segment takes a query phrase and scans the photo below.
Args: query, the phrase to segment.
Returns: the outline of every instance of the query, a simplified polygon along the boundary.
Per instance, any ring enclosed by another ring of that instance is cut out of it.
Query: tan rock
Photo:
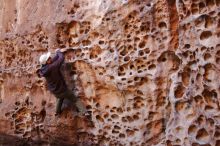
[[[220,145],[219,138],[220,132],[219,125],[220,121],[219,114],[219,82],[218,77],[220,69],[220,34],[219,30],[220,24],[219,12],[220,0],[107,0],[103,1],[77,0],[59,0],[55,1],[49,0],[45,1],[35,0],[31,1],[25,0],[0,0],[0,113],[0,137],[7,137],[5,141],[15,138],[8,135],[14,135],[33,143],[37,142],[63,145],[67,144],[90,145],[94,144],[101,145],[170,145],[194,145],[207,145],[216,146]],[[74,91],[82,100],[91,115],[91,122],[86,118],[75,117],[74,108],[69,107],[69,102],[65,101],[64,111],[60,118],[54,118],[55,97],[46,90],[44,79],[38,78],[34,72],[38,66],[38,56],[47,51],[53,51],[58,47],[67,49],[65,56],[65,64],[62,69],[69,88]]]

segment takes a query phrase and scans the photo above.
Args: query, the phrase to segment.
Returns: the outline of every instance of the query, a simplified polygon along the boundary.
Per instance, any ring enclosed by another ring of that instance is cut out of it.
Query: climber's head
[[[52,59],[53,58],[49,57],[46,63],[47,64],[51,64],[52,63]]]
[[[39,59],[40,64],[42,65],[47,64],[51,64],[52,63],[51,54],[49,51],[48,53],[42,54]]]

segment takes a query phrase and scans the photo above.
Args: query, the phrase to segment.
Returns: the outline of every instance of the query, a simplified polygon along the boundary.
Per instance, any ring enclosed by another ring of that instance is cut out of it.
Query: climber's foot
[[[87,119],[91,121],[92,119],[92,117],[90,113],[88,112],[78,112],[76,116],[82,118],[86,117]]]
[[[59,118],[60,117],[62,112],[56,112],[55,115],[55,117]]]

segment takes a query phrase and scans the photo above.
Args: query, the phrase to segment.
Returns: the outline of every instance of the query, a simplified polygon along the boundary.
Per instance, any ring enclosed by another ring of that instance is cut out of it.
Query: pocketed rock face
[[[61,0],[55,1],[49,0],[44,3],[37,1],[22,1],[16,0],[8,1],[0,0],[0,30],[1,34],[0,49],[0,108],[1,112],[0,117],[0,132],[21,137],[25,139],[45,143],[73,144],[90,145],[94,144],[103,145],[169,145],[216,146],[220,145],[219,84],[218,78],[220,66],[220,0],[214,0],[108,0],[104,1],[74,0]],[[48,50],[54,51],[56,47],[69,49],[65,54],[66,65],[62,69],[70,89],[74,91],[82,100],[92,117],[92,122],[88,122],[85,118],[75,118],[70,110],[66,109],[59,120],[54,117],[55,98],[46,90],[43,79],[36,77],[35,69],[39,55]]]

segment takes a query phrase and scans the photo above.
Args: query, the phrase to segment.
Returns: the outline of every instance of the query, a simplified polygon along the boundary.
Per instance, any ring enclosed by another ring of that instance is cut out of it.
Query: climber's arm
[[[53,69],[61,66],[61,65],[64,61],[64,57],[63,53],[59,50],[57,50],[56,55],[59,57],[57,59],[50,64],[48,66],[48,71],[54,70]]]

